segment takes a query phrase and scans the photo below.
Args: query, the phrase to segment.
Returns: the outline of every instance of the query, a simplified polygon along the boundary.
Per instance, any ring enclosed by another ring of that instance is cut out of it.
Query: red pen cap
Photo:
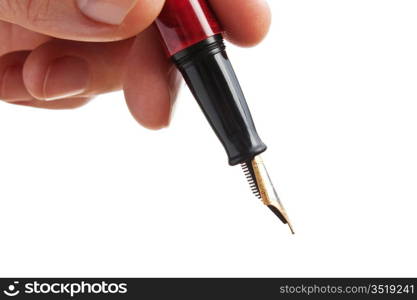
[[[166,0],[165,5],[160,15],[156,20],[156,24],[158,28],[166,47],[167,53],[171,56],[197,43],[222,32],[222,30],[212,10],[206,0]]]

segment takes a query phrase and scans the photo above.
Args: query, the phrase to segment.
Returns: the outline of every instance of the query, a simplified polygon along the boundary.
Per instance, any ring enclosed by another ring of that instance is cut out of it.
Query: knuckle
[[[13,19],[13,17],[15,14],[15,4],[13,0],[0,0],[0,17],[1,15],[2,19],[7,20]]]
[[[12,20],[18,19],[20,22],[35,23],[41,22],[47,19],[50,4],[51,0],[0,0],[0,11],[1,15],[5,15]]]

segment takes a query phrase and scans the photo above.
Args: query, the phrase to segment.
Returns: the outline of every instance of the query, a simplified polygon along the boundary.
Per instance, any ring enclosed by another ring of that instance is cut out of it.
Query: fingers
[[[271,21],[271,13],[268,5],[265,0],[209,0],[212,7],[214,9],[226,32],[226,37],[232,42],[241,46],[252,46],[258,44],[266,35],[269,29]]]
[[[44,44],[31,52],[19,52],[8,54],[0,58],[0,75],[12,65],[16,69],[1,82],[1,86],[6,86],[1,93],[0,98],[18,104],[47,108],[69,108],[81,105],[87,100],[82,98],[120,89],[124,82],[126,99],[133,116],[146,127],[156,129],[168,126],[173,105],[178,91],[180,80],[179,74],[164,53],[156,31],[152,26],[136,39],[110,43],[86,43],[57,40],[53,40]]]
[[[131,39],[123,41],[110,43],[86,43],[56,40],[51,41],[34,50],[26,59],[23,71],[24,86],[30,95],[39,100],[55,100],[70,97],[80,97],[91,96],[120,89],[124,86],[127,103],[132,115],[143,125],[148,128],[157,129],[168,126],[174,101],[178,90],[180,79],[179,74],[164,53],[156,30],[152,27],[137,37],[135,41]]]
[[[19,51],[21,52],[16,52],[5,55],[0,58],[0,99],[5,100],[11,103],[20,105],[31,106],[39,108],[54,109],[70,109],[80,107],[89,101],[89,98],[76,98],[47,102],[34,99],[32,95],[28,92],[23,82],[23,66],[31,51]]]
[[[181,80],[179,74],[168,58],[164,54],[156,29],[151,27],[138,36],[132,48],[129,58],[129,64],[127,68],[124,85],[125,96],[129,109],[136,120],[144,126],[151,129],[160,129],[168,126],[170,122],[172,110]]]
[[[121,89],[125,64],[125,60],[128,54],[133,41],[133,39],[118,42],[108,43],[87,43],[58,40],[51,41],[35,49],[26,59],[23,71],[23,78],[25,86],[30,95],[39,100],[44,100],[48,101],[62,99],[70,97],[83,97],[96,95]]]
[[[0,74],[3,74],[0,83],[0,98],[16,104],[27,105],[43,108],[73,108],[81,105],[88,101],[87,97],[122,88],[124,78],[125,93],[128,106],[135,118],[146,127],[156,129],[168,126],[173,105],[178,91],[180,80],[179,74],[164,53],[155,29],[151,27],[137,38],[132,46],[133,40],[110,43],[84,43],[54,40],[46,43],[32,52],[26,51],[11,53],[0,58]],[[43,101],[46,100],[61,99],[57,101]],[[128,70],[124,76],[126,65]]]
[[[164,0],[0,0],[0,20],[20,25],[30,30],[40,33],[58,38],[82,41],[112,41],[124,39],[134,36],[149,26],[157,16],[162,8]]]
[[[57,100],[72,97],[88,97],[121,89],[123,75],[125,67],[125,61],[133,41],[133,39],[110,43],[86,43],[57,40],[53,40],[42,45],[31,52],[25,51],[10,53],[0,57],[0,99],[12,102],[37,99],[38,100]]]

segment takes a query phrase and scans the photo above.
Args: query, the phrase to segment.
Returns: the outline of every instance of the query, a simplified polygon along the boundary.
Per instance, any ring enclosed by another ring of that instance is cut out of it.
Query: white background
[[[179,99],[172,127],[157,133],[140,128],[130,116],[120,93],[105,95],[76,111],[45,111],[0,103],[0,276],[417,276],[416,242],[417,216],[417,5],[416,1],[352,0],[346,1],[326,0],[273,1],[271,5],[274,16],[272,30],[265,43],[254,49],[229,48],[229,53],[245,91],[260,133],[270,149],[264,157],[298,233],[294,236],[251,194],[239,167],[227,167],[226,155],[185,87]]]

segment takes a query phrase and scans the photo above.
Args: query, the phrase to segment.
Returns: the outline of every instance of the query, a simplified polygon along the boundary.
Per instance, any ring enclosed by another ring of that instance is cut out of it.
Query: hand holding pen
[[[0,18],[3,22],[9,43],[0,59],[1,86],[0,98],[12,103],[50,108],[67,108],[80,106],[97,94],[113,91],[123,88],[129,108],[135,118],[145,126],[156,129],[168,126],[180,79],[174,65],[178,68],[208,121],[225,149],[231,166],[240,164],[254,194],[285,224],[293,230],[287,214],[281,203],[260,156],[267,148],[258,134],[243,92],[225,49],[224,36],[240,44],[255,44],[265,35],[270,23],[269,11],[265,2],[252,0],[210,0],[167,0],[163,1],[117,0],[77,0],[73,1],[19,0],[12,1],[0,0]],[[142,30],[136,39],[130,38]]]
[[[10,103],[27,105],[42,108],[73,108],[81,106],[92,98],[100,94],[123,89],[128,106],[135,119],[144,126],[153,129],[159,129],[168,126],[171,118],[171,112],[179,86],[180,78],[171,61],[165,55],[156,30],[152,25],[164,5],[165,0],[0,0],[0,99]],[[268,31],[270,20],[270,12],[265,0],[211,0],[210,2],[218,15],[230,41],[241,46],[250,46],[259,43]]]

